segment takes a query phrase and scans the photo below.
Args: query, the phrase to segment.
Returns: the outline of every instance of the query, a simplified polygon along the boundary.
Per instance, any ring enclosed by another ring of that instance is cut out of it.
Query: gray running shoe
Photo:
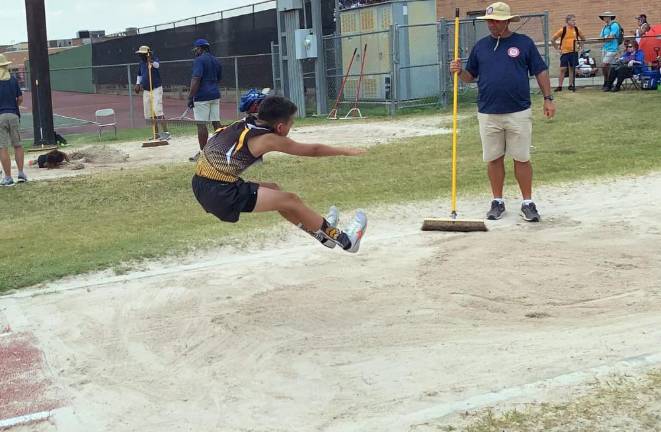
[[[0,186],[3,186],[8,187],[15,186],[15,183],[12,177],[4,177],[0,182]]]
[[[163,140],[167,140],[166,141],[170,139],[171,135],[169,132],[162,132],[160,133],[159,134],[159,139]]]
[[[198,158],[199,160],[200,152],[196,152],[198,153],[191,157],[189,159],[190,162],[197,162]]]
[[[526,204],[522,204],[521,209],[521,215],[525,221],[532,222],[540,222],[541,218],[536,208],[536,204],[532,203]]]
[[[500,202],[496,200],[491,201],[491,207],[489,211],[487,213],[486,218],[489,220],[496,220],[500,219],[503,215],[505,211],[505,207],[504,202]]]
[[[347,252],[354,253],[358,252],[360,245],[361,240],[364,235],[366,231],[367,223],[367,219],[366,215],[362,210],[358,210],[354,218],[347,228],[344,231],[349,238],[351,242],[351,246],[347,249],[345,249]]]
[[[17,177],[17,183],[23,183],[28,181],[28,179],[25,173],[24,172],[20,172]]]

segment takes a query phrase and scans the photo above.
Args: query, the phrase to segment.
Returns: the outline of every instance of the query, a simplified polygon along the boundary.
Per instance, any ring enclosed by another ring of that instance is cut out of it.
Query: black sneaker
[[[559,92],[563,90],[563,88],[559,86],[555,88],[555,92]]]
[[[533,202],[526,204],[522,204],[521,209],[521,215],[525,221],[532,222],[540,222],[541,218],[536,208],[536,206]]]
[[[575,85],[570,85],[569,87],[568,85],[568,90],[574,92],[576,91],[576,89]]]
[[[496,220],[500,219],[503,215],[505,211],[505,206],[503,202],[496,200],[491,201],[491,207],[486,216],[488,220]]]

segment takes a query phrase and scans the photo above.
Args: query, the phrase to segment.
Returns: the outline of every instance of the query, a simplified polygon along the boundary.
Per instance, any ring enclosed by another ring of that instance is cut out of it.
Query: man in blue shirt
[[[134,90],[138,95],[143,89],[143,109],[144,117],[148,122],[155,123],[155,126],[158,138],[166,140],[170,138],[166,122],[162,121],[161,126],[162,132],[158,134],[158,122],[154,119],[164,119],[163,100],[163,91],[160,74],[160,63],[158,57],[156,57],[148,46],[141,46],[136,53],[140,58],[139,69],[136,84]]]
[[[8,149],[10,145],[14,147],[15,159],[18,171],[17,182],[27,182],[27,177],[23,171],[24,161],[24,151],[20,142],[19,129],[19,123],[20,115],[19,106],[23,102],[22,92],[15,77],[11,76],[8,67],[12,62],[7,60],[5,56],[0,53],[0,162],[5,175],[0,181],[0,186],[14,186],[15,183],[11,175],[11,161]]]
[[[486,15],[478,18],[486,20],[491,35],[479,40],[472,49],[465,70],[462,69],[460,60],[451,61],[451,73],[458,73],[461,80],[468,83],[478,79],[478,116],[484,161],[488,163],[488,171],[493,197],[487,219],[493,220],[500,219],[505,211],[503,196],[505,173],[504,159],[507,154],[513,158],[515,175],[523,197],[521,214],[525,221],[539,222],[541,218],[532,199],[532,166],[530,160],[530,152],[532,133],[532,120],[529,75],[534,75],[544,96],[544,114],[549,118],[554,117],[555,111],[547,67],[535,44],[528,36],[512,32],[509,28],[509,22],[518,22],[521,18],[511,14],[509,5],[498,1],[486,8]]]
[[[611,90],[608,85],[611,66],[611,64],[616,63],[619,44],[618,40],[622,27],[615,21],[616,15],[608,11],[601,14],[599,17],[605,24],[600,34],[600,37],[606,40],[602,48],[602,70],[604,78],[603,90]]]
[[[198,142],[201,151],[206,144],[208,139],[208,134],[207,123],[211,122],[215,131],[220,127],[220,100],[219,83],[222,77],[222,71],[220,63],[210,52],[210,43],[204,39],[199,39],[195,41],[193,51],[195,58],[193,65],[192,77],[188,99],[188,104],[189,108],[193,108],[194,118],[198,122],[197,126],[198,132]],[[191,161],[196,161],[199,154],[191,158]]]

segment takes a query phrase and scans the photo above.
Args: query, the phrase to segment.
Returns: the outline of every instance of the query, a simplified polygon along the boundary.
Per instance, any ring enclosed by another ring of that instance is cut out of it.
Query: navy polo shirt
[[[478,112],[486,114],[503,114],[523,111],[531,107],[529,76],[534,76],[548,69],[537,48],[531,38],[523,34],[513,33],[509,37],[501,38],[496,49],[497,38],[487,36],[476,43],[471,52],[465,69],[474,77],[478,78]]]
[[[139,70],[140,84],[144,90],[148,91],[150,90],[149,77],[149,73],[148,66],[146,61],[141,61],[139,65]],[[160,88],[162,84],[161,81],[160,72],[158,68],[152,67],[151,72],[152,85],[151,88],[154,89]],[[158,57],[153,57],[153,61],[158,63],[159,61]]]
[[[11,113],[20,116],[20,112],[18,107],[17,98],[23,94],[17,80],[13,75],[9,80],[0,81],[0,114]]]
[[[198,91],[194,98],[195,101],[206,101],[218,99],[220,98],[220,93],[218,88],[218,84],[222,77],[222,71],[220,63],[215,57],[208,52],[205,52],[194,59],[192,76],[200,78],[200,86]]]

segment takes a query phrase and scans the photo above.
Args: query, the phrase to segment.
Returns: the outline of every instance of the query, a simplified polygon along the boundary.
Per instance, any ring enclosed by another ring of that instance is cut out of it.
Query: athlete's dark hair
[[[261,103],[259,109],[258,118],[274,127],[277,122],[286,122],[297,112],[297,108],[295,104],[288,99],[282,96],[267,96]]]

